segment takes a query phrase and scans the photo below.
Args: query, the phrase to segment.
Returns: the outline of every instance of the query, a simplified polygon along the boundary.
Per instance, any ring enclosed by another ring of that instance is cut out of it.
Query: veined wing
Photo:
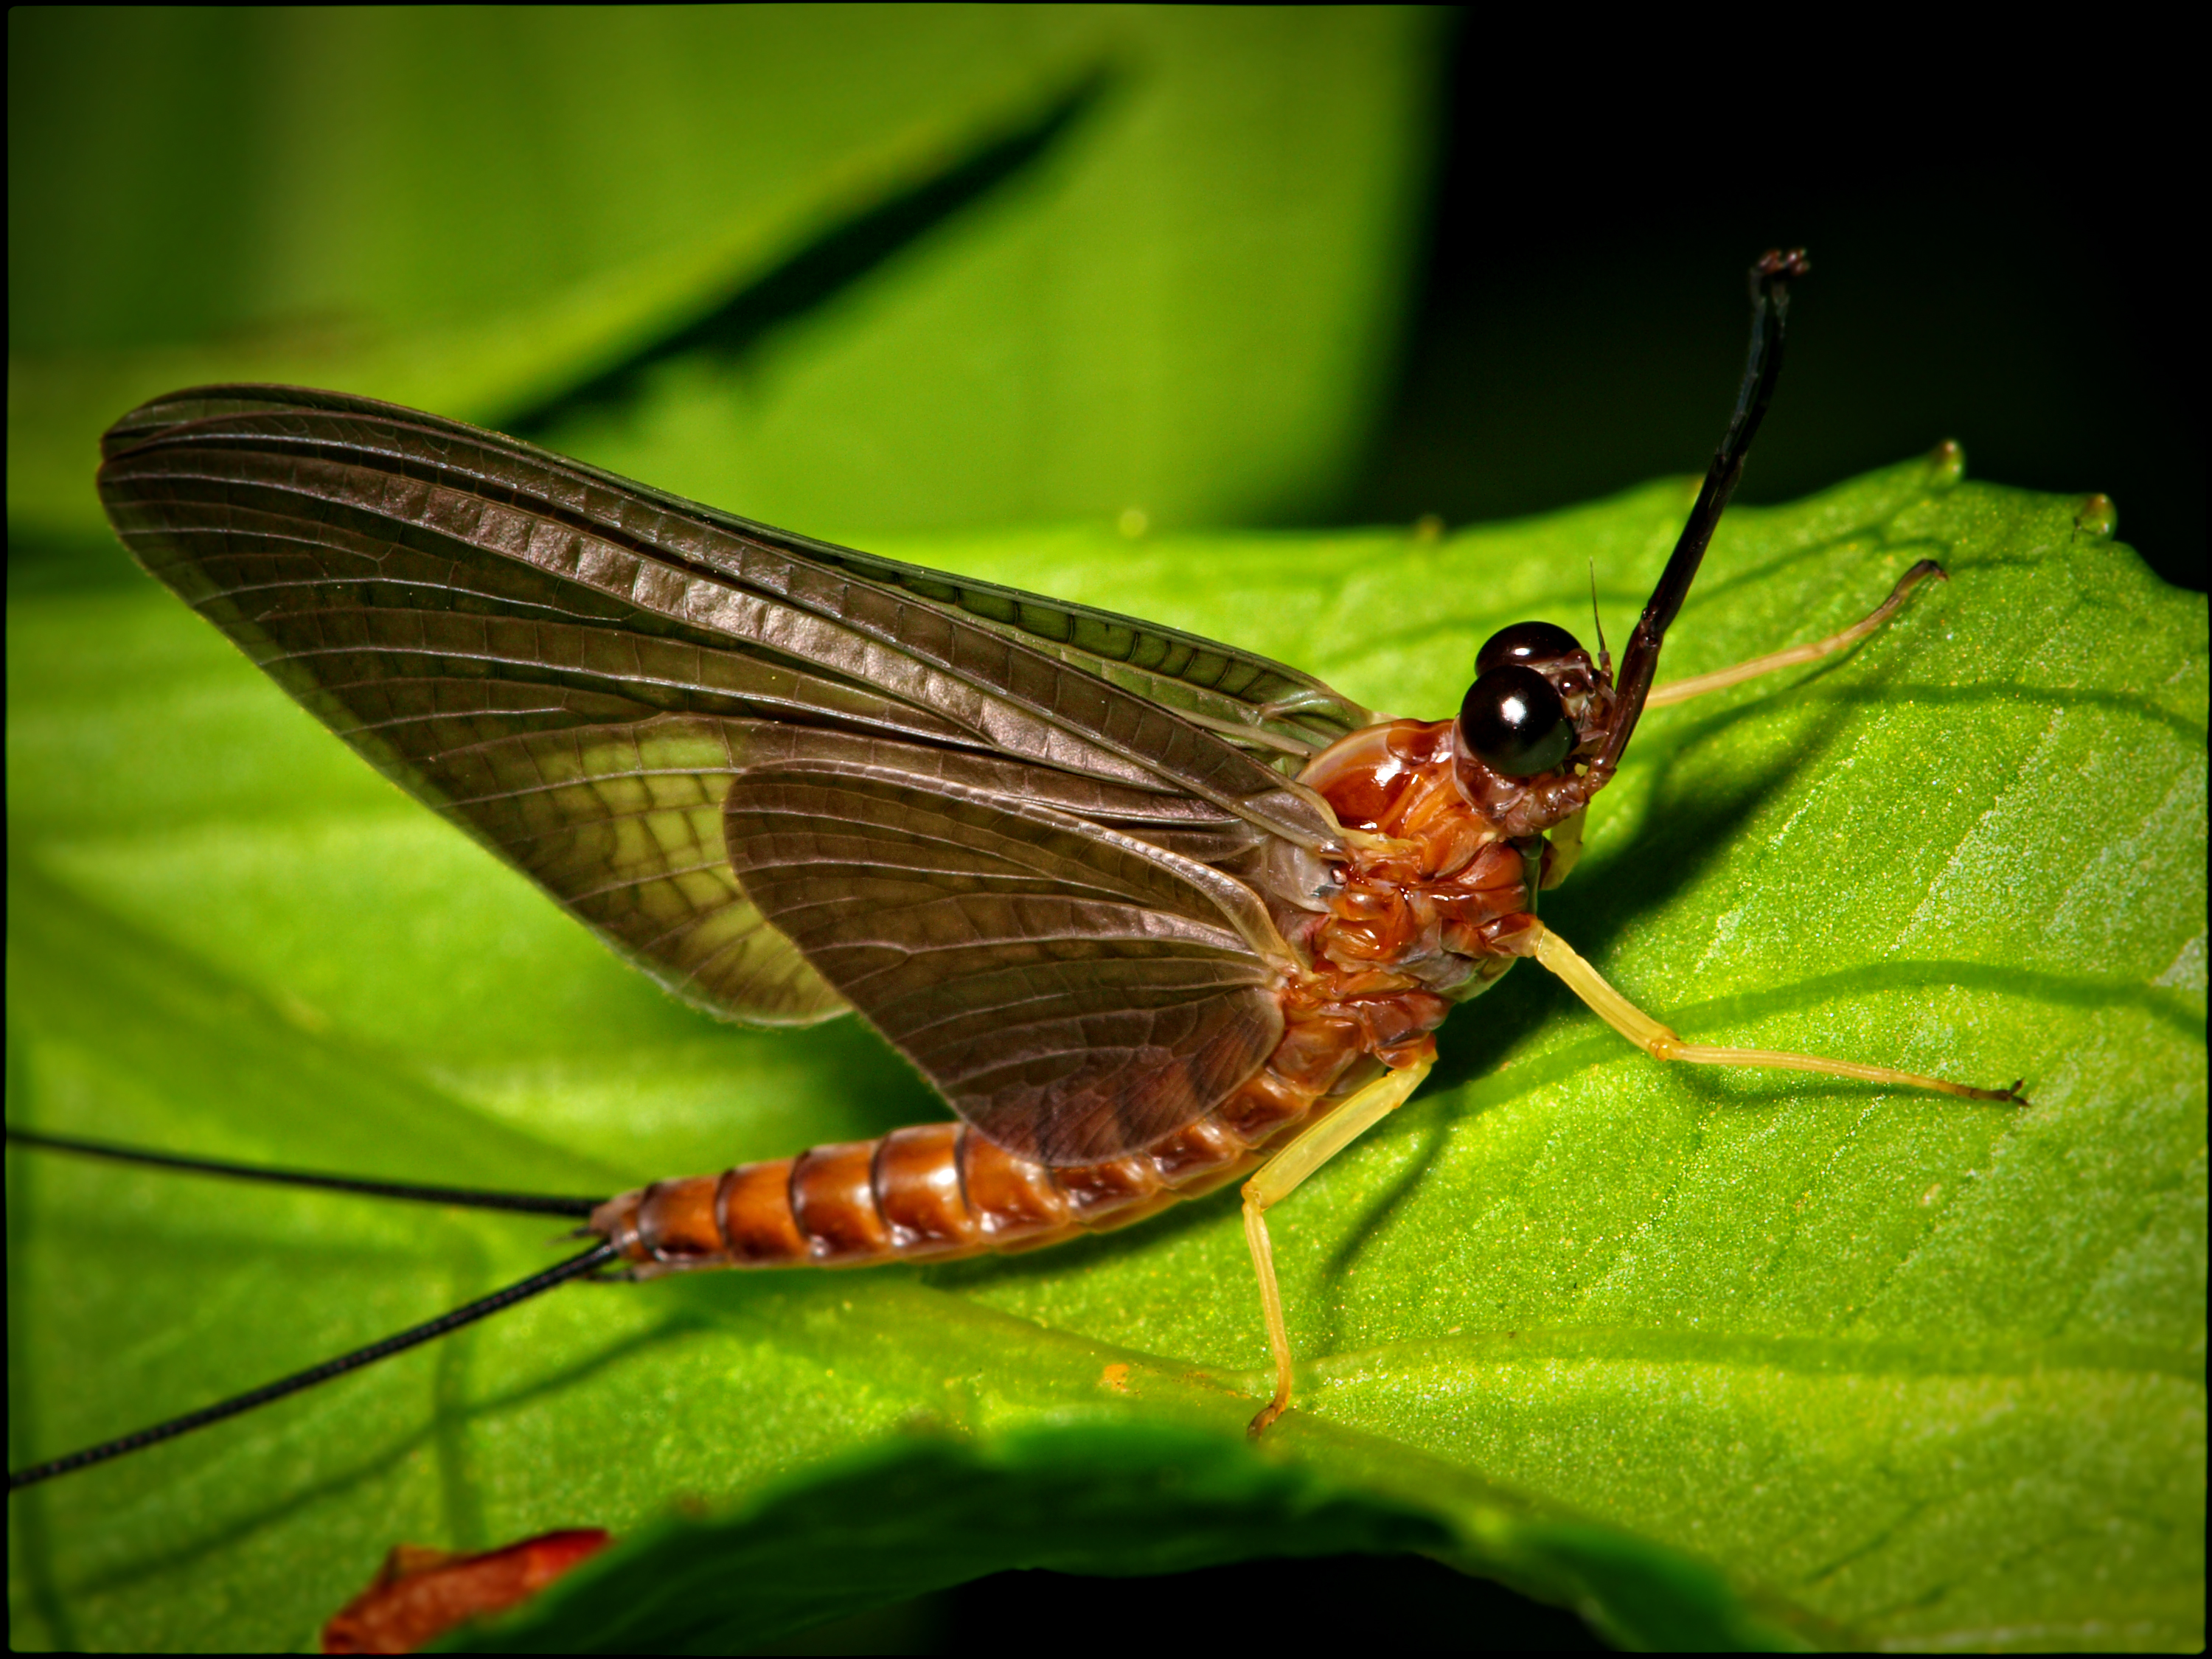
[[[728,854],[754,902],[842,994],[920,1067],[977,1131],[1012,1152],[1056,1165],[1093,1164],[1140,1150],[1201,1115],[1251,1074],[1279,1041],[1284,1024],[1274,988],[1290,957],[1253,892],[1208,865],[1047,805],[1009,799],[946,775],[921,776],[890,754],[872,767],[851,753],[809,753],[803,736],[788,760],[755,763],[732,781],[726,810]]]
[[[1263,657],[1159,624],[808,540],[805,550],[829,562],[952,606],[1001,630],[1026,638],[1065,662],[1179,713],[1292,775],[1311,757],[1344,736],[1373,723],[1375,716],[1315,678]]]
[[[744,520],[479,428],[366,399],[288,387],[236,386],[179,392],[128,414],[107,434],[103,481],[167,471],[181,481],[198,470],[234,484],[296,491],[324,510],[364,512],[397,531],[421,530],[626,598],[633,604],[842,675],[968,724],[982,745],[1073,769],[1200,795],[1306,847],[1333,842],[1336,828],[1316,800],[1216,731],[1262,726],[1267,708],[1202,683],[1233,662],[1249,690],[1284,685],[1352,714],[1355,707],[1282,665],[1095,611],[1079,613],[1094,644],[1109,623],[1133,629],[1131,654],[1171,656],[1183,644],[1207,648],[1182,664],[1186,678],[1145,669],[1148,684],[1172,679],[1188,719],[1109,677],[1068,669],[1064,653],[1089,647],[1026,635],[1030,630],[966,612],[863,569],[953,583],[953,580]],[[1079,611],[1044,598],[957,582],[981,596],[1023,601],[1034,620]],[[1279,755],[1289,772],[1303,761]]]
[[[1190,802],[1310,848],[1328,842],[1335,826],[1261,761],[1139,694],[1023,644],[1015,627],[857,574],[877,561],[732,519],[493,434],[362,399],[287,388],[227,387],[182,393],[142,406],[109,432],[100,487],[119,533],[142,560],[379,768],[538,878],[567,906],[684,996],[744,1019],[799,1023],[839,1011],[841,1000],[750,905],[723,854],[720,802],[763,732],[792,724],[901,738]],[[1264,724],[1266,709],[1202,682],[1224,672],[1193,657],[1177,683],[1206,725]],[[1277,696],[1258,659],[1225,652],[1241,690]],[[1133,659],[1170,635],[1134,625]],[[1097,642],[1098,613],[1059,607]]]

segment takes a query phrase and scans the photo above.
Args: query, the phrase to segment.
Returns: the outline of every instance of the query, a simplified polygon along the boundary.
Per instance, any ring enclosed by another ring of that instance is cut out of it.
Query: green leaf
[[[583,11],[27,14],[11,17],[11,198],[9,520],[14,536],[100,530],[88,478],[106,425],[143,398],[198,382],[258,380],[335,387],[516,430],[634,476],[819,534],[1147,512],[1155,524],[1239,522],[1316,510],[1355,463],[1393,343],[1431,128],[1439,17],[1418,9],[892,9],[872,14],[747,6],[647,15]],[[567,397],[626,368],[618,395],[576,409]]]
[[[248,1648],[306,1642],[398,1541],[479,1548],[556,1526],[605,1525],[628,1540],[540,1612],[563,1645],[758,1641],[803,1620],[1006,1565],[1123,1574],[1265,1552],[1419,1547],[1571,1606],[1639,1644],[2168,1648],[2201,1644],[2205,1394],[2205,601],[2157,583],[2080,502],[1959,482],[1954,451],[1725,523],[1668,649],[1668,674],[1696,673],[1842,625],[1924,556],[1953,573],[1849,656],[1648,716],[1549,919],[1621,988],[1690,1038],[1831,1053],[2027,1089],[2025,1110],[1758,1071],[1716,1074],[1650,1062],[1526,966],[1448,1024],[1436,1082],[1275,1212],[1301,1405],[1255,1452],[1240,1433],[1264,1386],[1257,1303],[1230,1194],[1066,1249],[927,1270],[715,1275],[564,1291],[432,1347],[229,1425],[11,1498],[11,1621],[17,1646]],[[9,1120],[212,1156],[586,1194],[942,1115],[896,1057],[849,1022],[796,1034],[724,1028],[660,996],[517,878],[375,776],[152,584],[17,598],[9,608]],[[53,1455],[264,1380],[447,1307],[549,1261],[544,1225],[9,1154],[10,1461]],[[1435,717],[1453,707],[1486,631],[1528,614],[1586,629],[1589,560],[1617,644],[1671,542],[1690,491],[1669,482],[1594,507],[1435,542],[1394,532],[1133,539],[1089,528],[877,543],[879,550],[1151,616],[1275,653],[1374,706]],[[617,1627],[605,1609],[661,1577],[685,1591]]]
[[[455,1649],[732,1651],[818,1620],[826,1607],[847,1613],[968,1580],[1013,1562],[1091,1575],[1174,1574],[1257,1555],[1460,1551],[1460,1535],[1511,1534],[1517,1574],[1589,1612],[1635,1646],[1726,1650],[1799,1646],[1788,1631],[1745,1617],[1719,1574],[1602,1528],[1540,1521],[1522,1502],[1397,1449],[1302,1425],[1295,1462],[1257,1454],[1233,1436],[1171,1426],[1172,1407],[1147,1424],[1095,1422],[1013,1431],[980,1446],[915,1435],[785,1484],[713,1522],[665,1521],[501,1626],[459,1633]]]

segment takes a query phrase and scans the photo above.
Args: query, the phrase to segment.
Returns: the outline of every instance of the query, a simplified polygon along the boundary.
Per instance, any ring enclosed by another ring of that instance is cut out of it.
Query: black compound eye
[[[1482,647],[1475,661],[1478,678],[1506,663],[1554,660],[1581,651],[1578,641],[1565,629],[1545,622],[1531,621],[1514,624],[1494,634]]]
[[[1577,733],[1558,693],[1542,674],[1522,664],[1510,661],[1483,672],[1466,695],[1459,718],[1459,732],[1467,747],[1492,771],[1505,777],[1525,778],[1557,769],[1573,750]],[[1548,625],[1522,624],[1525,629]]]

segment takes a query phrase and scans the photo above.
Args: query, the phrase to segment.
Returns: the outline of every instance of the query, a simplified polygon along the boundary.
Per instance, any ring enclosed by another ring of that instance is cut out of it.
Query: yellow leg
[[[1390,1071],[1352,1095],[1328,1115],[1292,1140],[1246,1182],[1243,1189],[1244,1229],[1258,1281],[1273,1364],[1276,1387],[1270,1402],[1251,1421],[1247,1432],[1256,1438],[1288,1408],[1292,1390],[1291,1354],[1264,1213],[1367,1128],[1403,1103],[1426,1077],[1434,1061],[1425,1058],[1404,1068]]]
[[[1877,629],[1900,609],[1912,589],[1926,578],[1948,579],[1936,562],[1923,560],[1905,573],[1887,599],[1863,620],[1822,640],[1788,648],[1723,670],[1657,687],[1647,695],[1645,708],[1662,707],[1740,683],[1779,669],[1818,659],[1844,649]]]
[[[1560,978],[1611,1027],[1656,1058],[1705,1064],[1778,1067],[1942,1092],[1971,1099],[2027,1103],[2018,1093],[2019,1082],[2005,1090],[1981,1089],[1904,1071],[1793,1053],[1684,1043],[1673,1030],[1648,1016],[1625,998],[1554,933],[1540,926],[1534,957],[1540,963]]]

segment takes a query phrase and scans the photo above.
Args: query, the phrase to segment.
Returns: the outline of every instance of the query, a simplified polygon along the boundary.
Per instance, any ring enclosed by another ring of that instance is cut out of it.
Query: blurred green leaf
[[[1413,245],[1431,118],[1439,19],[1409,9],[758,9],[11,13],[9,526],[13,537],[99,527],[88,479],[106,423],[145,397],[200,381],[260,380],[333,386],[510,428],[526,413],[548,416],[532,432],[570,453],[823,535],[1146,511],[1156,525],[1249,521],[1313,509],[1347,473],[1379,391]],[[577,411],[563,398],[629,365],[621,398]]]
[[[2025,1111],[1757,1072],[1718,1076],[1652,1065],[1527,969],[1451,1022],[1437,1082],[1276,1212],[1304,1408],[1247,1453],[1265,1346],[1232,1198],[1218,1194],[1123,1233],[1024,1258],[853,1274],[729,1274],[563,1291],[455,1339],[239,1422],[11,1499],[11,1629],[17,1646],[253,1647],[305,1642],[398,1540],[477,1548],[556,1526],[602,1524],[632,1540],[543,1611],[567,1640],[606,1639],[605,1596],[638,1575],[732,1588],[677,1610],[723,1642],[995,1565],[1127,1573],[1255,1552],[1419,1547],[1583,1610],[1622,1640],[1972,1647],[2189,1647],[2202,1642],[2205,1257],[2205,603],[2153,580],[2075,501],[1965,483],[1942,455],[1727,523],[1669,649],[1669,673],[1696,673],[1849,621],[1922,556],[1953,572],[1847,659],[1652,714],[1595,814],[1589,854],[1547,913],[1617,984],[1689,1036],[1854,1055],[1996,1084],[2026,1074]],[[660,996],[515,877],[377,778],[151,584],[16,599],[9,611],[10,1120],[204,1153],[416,1178],[588,1194],[942,1115],[903,1064],[850,1022],[796,1034],[723,1028]],[[12,1460],[53,1454],[249,1385],[430,1314],[544,1262],[543,1226],[9,1156]],[[1589,558],[1617,642],[1671,542],[1690,492],[1667,483],[1584,509],[1433,542],[1397,532],[1125,538],[1095,528],[878,540],[880,550],[1153,617],[1275,653],[1375,706],[1434,717],[1454,706],[1486,632],[1528,614],[1583,629]]]
[[[1179,1413],[1156,1393],[1154,1420],[1016,1430],[981,1446],[913,1435],[766,1492],[715,1522],[664,1522],[502,1626],[459,1632],[448,1645],[474,1650],[741,1651],[790,1630],[975,1577],[1013,1562],[1094,1576],[1176,1574],[1248,1557],[1420,1551],[1475,1559],[1581,1606],[1631,1646],[1715,1650],[1800,1647],[1789,1631],[1747,1617],[1719,1573],[1608,1528],[1540,1520],[1525,1503],[1398,1448],[1303,1425],[1294,1462],[1255,1451],[1235,1435],[1170,1425]]]

